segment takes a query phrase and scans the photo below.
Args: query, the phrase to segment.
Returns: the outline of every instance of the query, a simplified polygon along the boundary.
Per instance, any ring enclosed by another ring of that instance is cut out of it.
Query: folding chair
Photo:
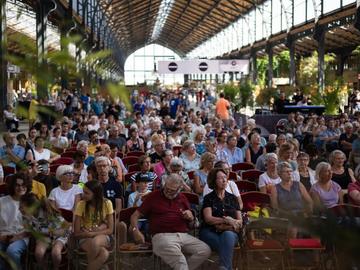
[[[245,180],[241,180],[243,181],[239,181],[235,182],[241,194],[246,192],[253,191],[257,191],[257,187],[255,183]]]
[[[152,249],[150,244],[142,245],[137,245],[134,243],[129,243],[127,240],[126,243],[121,245],[117,247],[117,269],[134,269],[134,265],[132,263],[139,261],[131,257],[136,255],[136,257],[149,255],[150,256],[153,254]],[[132,207],[126,208],[121,210],[119,216],[119,221],[121,225],[118,227],[126,228],[125,232],[122,232],[127,234],[127,229],[130,223],[131,215],[135,212],[138,207]],[[126,256],[130,257],[128,264],[125,261]],[[119,234],[122,233],[118,231]],[[120,240],[118,238],[118,243]]]
[[[188,200],[191,206],[192,210],[196,211],[195,212],[195,216],[199,222],[200,216],[200,202],[199,197],[197,194],[188,192],[182,192],[182,193]],[[193,231],[193,235],[196,236],[197,232],[196,227],[196,225]]]
[[[235,182],[238,181],[238,176],[236,172],[230,171],[229,174],[228,180],[231,180]]]
[[[246,180],[257,183],[260,175],[264,173],[263,171],[255,170],[256,169],[252,169],[250,170],[246,170],[241,173],[242,180]]]
[[[124,166],[128,168],[130,165],[137,164],[138,162],[138,157],[132,156],[128,156],[130,157],[126,157],[122,158],[122,159]]]
[[[178,146],[173,146],[172,149],[174,156],[180,156],[182,148],[182,146],[180,145],[176,145]]]
[[[55,175],[57,168],[63,164],[51,164],[50,167],[50,173]]]
[[[1,184],[0,187],[0,197],[2,197],[8,195],[8,189],[7,184]]]
[[[129,165],[128,168],[128,173],[136,172],[140,171],[140,166],[137,164],[131,164],[133,165]]]
[[[7,166],[3,166],[4,177],[9,176],[7,175],[15,174],[15,168],[13,167]]]
[[[70,165],[74,163],[73,159],[69,157],[61,157],[57,159],[52,162],[51,165],[59,164],[62,165]]]
[[[256,191],[249,191],[251,192],[246,192],[241,194],[241,197],[243,202],[244,208],[243,206],[243,211],[245,211],[245,212],[254,210],[255,206],[262,206],[260,207],[266,206],[270,206],[270,196],[267,194]]]
[[[245,255],[245,269],[285,269],[286,262],[285,259],[286,244],[288,228],[289,223],[287,219],[273,218],[263,218],[252,220],[247,226],[247,230],[255,234],[255,239],[247,239],[245,243],[245,247],[244,251]]]
[[[141,151],[130,151],[132,152],[128,152],[126,155],[126,157],[132,157],[130,156],[135,157],[139,157],[145,155],[145,153]]]
[[[244,162],[240,163],[236,163],[232,165],[232,170],[233,172],[237,172],[241,171],[250,170],[255,168],[253,164]]]
[[[124,158],[124,154],[121,152],[117,152],[117,157],[120,157],[118,158],[123,159]]]
[[[188,172],[187,172],[189,179],[192,180],[194,179],[194,175],[195,171],[190,171]]]
[[[76,152],[77,151],[67,151],[61,154],[61,156],[62,158],[67,157],[68,158],[72,158]]]

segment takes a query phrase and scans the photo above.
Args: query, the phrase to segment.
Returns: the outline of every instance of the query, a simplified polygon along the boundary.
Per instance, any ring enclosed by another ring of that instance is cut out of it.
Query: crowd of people
[[[210,255],[212,249],[219,253],[219,269],[232,269],[232,252],[240,240],[239,236],[243,226],[241,194],[236,184],[241,178],[241,173],[230,179],[232,165],[239,163],[249,163],[262,172],[257,183],[258,191],[271,195],[271,206],[279,214],[301,216],[322,212],[344,201],[344,193],[348,202],[360,206],[360,139],[358,135],[360,123],[360,114],[350,115],[342,114],[338,117],[328,117],[311,114],[291,113],[277,134],[263,136],[254,119],[249,119],[241,127],[233,118],[231,104],[221,92],[217,100],[208,93],[198,99],[197,106],[193,107],[183,90],[150,94],[138,94],[131,97],[132,111],[127,110],[123,102],[102,96],[78,95],[66,89],[56,98],[55,107],[59,116],[51,124],[39,122],[32,125],[27,134],[6,132],[3,136],[5,145],[0,148],[0,184],[7,186],[8,195],[0,198],[0,248],[21,268],[23,264],[22,257],[28,245],[33,245],[35,259],[41,268],[46,269],[45,254],[50,247],[53,269],[59,269],[62,252],[70,237],[76,238],[77,244],[87,255],[88,269],[101,269],[108,258],[115,226],[132,236],[138,242],[152,241],[153,252],[174,269],[197,269]],[[200,229],[198,238],[189,234],[190,229],[198,223],[197,216],[183,192],[198,194],[200,202]],[[131,219],[130,226],[119,226],[116,216],[126,207],[138,207]],[[125,161],[128,153],[141,153],[137,160],[135,173],[129,174],[130,167]],[[60,213],[64,209],[73,212],[73,225],[66,221]],[[65,152],[71,152],[70,163],[65,165],[60,162]],[[29,242],[33,231],[41,233],[42,237]],[[291,228],[289,235],[295,239],[298,234],[298,228]],[[0,270],[6,262],[1,260]],[[10,131],[15,124],[10,122]]]

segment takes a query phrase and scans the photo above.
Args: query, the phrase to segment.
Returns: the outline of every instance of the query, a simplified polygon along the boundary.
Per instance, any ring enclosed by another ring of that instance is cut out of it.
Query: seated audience
[[[200,155],[196,153],[196,150],[194,142],[190,140],[188,140],[184,142],[182,149],[182,154],[180,155],[180,159],[182,159],[184,166],[184,171],[186,172],[193,171],[199,169],[200,163]]]
[[[300,152],[297,158],[298,170],[294,171],[294,181],[300,181],[305,187],[307,191],[310,191],[311,186],[316,182],[315,176],[315,172],[309,167],[308,168],[309,162],[309,155],[304,152]]]
[[[80,195],[82,194],[82,189],[77,185],[73,185],[74,176],[74,172],[72,166],[68,165],[62,165],[57,168],[56,173],[56,178],[60,181],[60,186],[56,187],[50,192],[49,199],[52,206],[56,209],[64,209],[73,211],[77,203],[80,199]]]
[[[339,184],[342,189],[347,189],[348,185],[351,183],[356,181],[353,170],[346,165],[345,166],[346,157],[344,153],[340,150],[335,150],[329,154],[329,162],[331,165],[332,176],[332,180],[338,184]]]
[[[281,182],[281,180],[279,176],[277,171],[278,161],[277,155],[274,153],[268,153],[270,154],[266,154],[265,159],[266,171],[262,174],[259,177],[258,188],[259,186],[259,191],[263,193],[269,193],[270,195],[272,187]]]
[[[321,210],[325,208],[331,208],[340,203],[343,203],[343,193],[340,186],[336,182],[332,181],[332,177],[331,164],[324,162],[322,162],[317,165],[316,170],[316,178],[317,182],[311,187],[310,193],[312,198],[314,202],[314,206],[317,210]]]
[[[145,216],[148,218],[150,235],[152,235],[152,241],[153,253],[173,269],[197,269],[210,256],[211,250],[204,242],[188,234],[189,228],[194,222],[195,218],[191,211],[190,204],[185,196],[180,193],[183,183],[183,179],[179,175],[173,174],[165,178],[163,186],[161,190],[157,190],[148,195],[143,203],[134,213],[131,218],[131,229],[134,235],[136,242],[142,243],[146,242],[144,236],[138,228],[138,219]]]
[[[108,249],[111,243],[111,237],[114,231],[114,212],[111,201],[103,197],[104,192],[101,184],[97,181],[90,181],[85,184],[83,198],[77,205],[74,214],[74,235],[78,242],[79,247],[86,252],[88,263],[88,269],[92,269],[97,270],[103,268],[105,263],[109,257],[109,253]]]
[[[229,193],[226,191],[227,183],[228,182],[226,173],[221,168],[215,168],[210,171],[207,178],[208,185],[213,191],[204,197],[204,200],[202,210],[203,222],[199,234],[199,238],[210,246],[212,250],[218,251],[219,257],[219,269],[232,269],[233,247],[238,243],[238,233],[240,232],[242,225],[242,218],[238,199],[234,195]]]
[[[22,269],[21,262],[21,257],[26,251],[29,240],[23,224],[23,219],[19,208],[21,197],[27,193],[31,192],[31,182],[29,178],[26,174],[15,174],[10,176],[8,182],[8,189],[9,195],[0,198],[0,251],[4,253],[15,265],[16,269]],[[10,269],[10,266],[3,261],[2,256],[0,256],[0,269]]]
[[[62,259],[62,252],[66,245],[70,234],[70,228],[71,224],[68,224],[57,210],[52,207],[47,200],[39,200],[33,193],[29,193],[22,196],[20,200],[20,211],[22,212],[24,221],[24,226],[29,232],[36,233],[35,244],[35,249],[34,253],[38,266],[42,269],[48,269],[47,262],[45,256],[46,251],[50,248],[51,249],[52,269],[58,270]]]

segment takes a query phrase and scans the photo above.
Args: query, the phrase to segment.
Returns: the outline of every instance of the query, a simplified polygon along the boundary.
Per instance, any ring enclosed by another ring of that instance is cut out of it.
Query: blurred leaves
[[[132,110],[132,107],[130,101],[130,93],[126,87],[124,83],[121,82],[117,84],[112,83],[108,83],[106,87],[107,91],[114,101],[119,100],[123,102],[128,110]]]

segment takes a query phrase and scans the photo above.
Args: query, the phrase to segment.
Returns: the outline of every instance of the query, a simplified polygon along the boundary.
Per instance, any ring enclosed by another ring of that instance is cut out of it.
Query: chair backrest
[[[2,197],[8,195],[8,189],[7,184],[1,184],[0,187],[0,197]]]
[[[124,156],[125,155],[121,152],[117,152],[117,157],[121,158],[121,160]]]
[[[63,150],[65,149],[57,147],[53,146],[51,149],[51,151],[57,153],[57,154],[61,154],[65,151]]]
[[[70,210],[65,209],[61,208],[59,210],[62,216],[67,222],[72,223],[73,221],[73,212]]]
[[[270,196],[267,194],[255,191],[249,191],[251,192],[246,192],[241,194],[241,196],[243,203],[244,207],[243,210],[246,211],[250,211],[254,210],[254,207],[257,206],[261,206],[261,207],[270,205]]]
[[[140,166],[137,164],[131,164],[133,165],[129,165],[128,168],[128,173],[130,173],[140,171]]]
[[[63,153],[62,152],[61,157],[63,157],[72,158],[76,152],[77,151],[67,151]]]
[[[346,216],[351,217],[360,217],[360,206],[356,206],[351,204],[340,204],[330,208],[330,211],[337,217],[342,217]]]
[[[229,174],[228,180],[238,181],[236,180],[238,180],[238,176],[236,172],[230,171]]]
[[[253,182],[257,182],[259,178],[260,175],[263,174],[263,171],[261,171],[254,169],[250,169],[252,170],[247,170],[242,172],[241,174],[242,180],[248,180]]]
[[[195,171],[190,171],[188,172],[187,172],[189,179],[192,180],[194,179],[194,175]]]
[[[100,144],[105,144],[106,142],[106,140],[104,139],[99,139]]]
[[[124,166],[128,168],[130,165],[137,164],[138,160],[138,157],[132,156],[128,156],[130,157],[125,157],[122,159]]]
[[[64,151],[67,152],[73,152],[77,151],[77,146],[72,146],[68,148]]]
[[[245,180],[241,180],[243,181],[239,181],[235,182],[238,188],[240,193],[243,193],[251,191],[257,191],[257,187],[255,183]]]
[[[188,200],[190,204],[192,204],[199,205],[199,196],[197,194],[188,192],[182,192],[182,193]]]
[[[236,163],[232,165],[232,171],[236,172],[241,171],[250,170],[255,168],[253,164],[244,162],[240,163]]]
[[[7,166],[3,166],[4,177],[15,173],[15,168],[13,167]]]
[[[129,223],[130,221],[131,215],[136,211],[138,207],[129,207],[131,208],[126,208],[121,210],[119,214],[119,219],[120,223],[122,221],[126,223]]]
[[[50,167],[50,173],[54,173],[55,174],[58,167],[62,165],[63,164],[51,164]]]
[[[174,156],[179,156],[181,152],[182,148],[182,146],[180,145],[176,145],[178,146],[174,146],[173,145],[172,150],[174,154]]]
[[[130,151],[132,152],[128,152],[126,155],[126,157],[131,157],[131,156],[135,157],[139,157],[145,155],[145,153],[141,151]]]
[[[51,165],[59,164],[62,165],[70,165],[74,163],[73,159],[68,157],[61,157],[57,159],[52,162]]]

